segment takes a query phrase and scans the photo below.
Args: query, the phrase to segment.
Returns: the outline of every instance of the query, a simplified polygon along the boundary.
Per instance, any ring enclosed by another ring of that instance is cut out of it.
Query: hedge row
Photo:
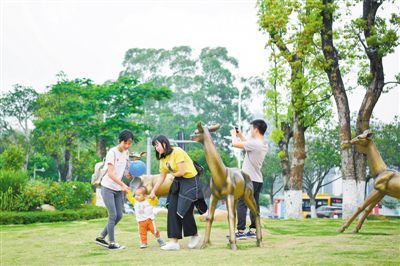
[[[45,222],[75,221],[78,220],[86,220],[107,217],[107,212],[106,208],[90,205],[85,205],[80,208],[75,210],[53,211],[43,211],[21,212],[0,212],[0,224],[25,224]]]

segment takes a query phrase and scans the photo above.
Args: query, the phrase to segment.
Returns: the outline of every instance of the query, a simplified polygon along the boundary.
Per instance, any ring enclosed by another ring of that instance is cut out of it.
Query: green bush
[[[64,221],[85,220],[101,218],[107,217],[107,212],[106,208],[89,205],[85,205],[80,208],[75,210],[55,211],[44,211],[22,212],[0,212],[0,224],[26,224],[44,222],[57,222]]]
[[[260,192],[259,199],[259,205],[262,206],[268,207],[270,203],[270,200],[268,195],[264,194],[261,194]]]
[[[13,191],[11,187],[9,187],[7,191],[3,192],[4,191],[0,191],[0,210],[3,211],[9,211],[14,210],[15,196],[13,195]]]
[[[4,152],[0,154],[0,169],[11,170],[17,171],[22,169],[24,162],[25,158],[24,157],[24,150],[14,145],[9,145],[5,151],[4,149]]]
[[[17,195],[15,201],[15,206],[14,210],[19,211],[30,211],[35,210],[39,207],[46,202],[46,195],[50,187],[48,183],[39,181],[31,181],[27,183],[27,184],[21,192],[21,194]]]
[[[92,195],[92,189],[90,183],[76,182],[66,182],[64,183],[53,183],[50,188],[47,194],[47,198],[50,204],[54,206],[58,210],[74,209],[78,207],[90,199]]]
[[[8,170],[0,170],[0,192],[4,192],[8,191],[11,186],[12,190],[12,191],[14,195],[20,194],[21,191],[25,186],[28,180],[27,173],[22,171]]]

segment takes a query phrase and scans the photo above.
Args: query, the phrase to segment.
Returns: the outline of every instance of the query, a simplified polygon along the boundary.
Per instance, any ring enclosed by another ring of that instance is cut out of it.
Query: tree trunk
[[[105,139],[102,137],[98,137],[96,140],[96,154],[101,158],[105,158],[106,156],[107,151],[106,148]]]
[[[332,29],[333,21],[333,13],[327,5],[332,4],[332,0],[323,0],[324,8],[321,13],[324,25],[321,31],[322,49],[326,61],[331,63],[325,68],[337,107],[339,122],[339,139],[341,144],[348,144],[351,139],[350,116],[350,112],[347,95],[346,93],[339,66],[339,60],[336,49],[333,44],[333,33]],[[343,181],[343,218],[349,218],[356,210],[358,206],[358,192],[356,180],[355,167],[353,153],[353,149],[341,149],[340,153],[341,157],[341,169]]]
[[[25,152],[26,152],[25,156],[24,167],[24,171],[27,171],[30,157],[30,143],[29,136],[28,121],[29,120],[25,119],[25,127],[23,127],[24,134],[25,140]]]
[[[30,158],[30,146],[29,142],[27,142],[25,158],[24,165],[24,171],[27,171]]]
[[[303,218],[302,213],[302,180],[304,172],[305,150],[305,136],[304,138],[305,129],[300,122],[300,115],[295,112],[294,124],[293,135],[293,161],[291,165],[290,174],[290,178],[288,184],[288,189],[285,193],[285,218],[288,219],[292,218],[297,219]]]
[[[378,55],[379,47],[373,44],[372,45],[367,43],[364,49],[367,55],[370,63],[370,74],[372,75],[372,79],[368,86],[368,88],[364,97],[358,113],[356,128],[356,134],[359,135],[369,128],[370,119],[372,115],[374,107],[379,99],[384,87],[384,74],[382,58]],[[373,27],[375,27],[375,19],[377,10],[382,3],[383,2],[378,1],[364,0],[363,5],[363,19],[365,20],[367,25],[364,29],[364,35],[365,39],[371,37]],[[356,151],[355,150],[356,170],[357,181],[359,182],[359,189],[358,194],[360,195],[360,199],[363,201],[366,182],[366,156]]]
[[[60,177],[61,181],[65,181],[64,182],[68,180],[68,174],[70,174],[70,168],[71,152],[72,138],[67,138],[67,139],[64,152],[64,161],[62,165],[59,165],[59,169]]]
[[[309,194],[310,198],[310,212],[311,218],[317,218],[316,207],[316,201],[314,196],[310,196]]]
[[[73,166],[73,162],[72,158],[70,158],[68,166],[68,170],[66,178],[67,181],[71,181],[72,180]]]
[[[269,191],[271,192],[269,193],[270,199],[270,206],[273,206],[274,202],[274,190],[273,192],[274,184],[274,180],[271,184]]]
[[[280,140],[278,146],[279,146],[280,154],[280,163],[282,171],[282,176],[284,184],[284,191],[288,190],[288,185],[290,177],[290,165],[288,151],[289,142],[292,136],[292,132],[291,127],[288,123],[282,122],[281,125],[281,129],[284,133],[282,140]]]

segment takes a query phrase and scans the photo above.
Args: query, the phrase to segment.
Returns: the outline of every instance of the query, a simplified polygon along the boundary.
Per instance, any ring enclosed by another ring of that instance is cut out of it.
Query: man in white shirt
[[[267,129],[267,125],[264,120],[258,119],[251,122],[250,133],[252,137],[247,140],[238,129],[231,130],[232,142],[232,146],[236,148],[244,149],[246,152],[242,167],[242,171],[248,174],[252,180],[254,191],[254,196],[259,210],[259,195],[261,191],[263,183],[263,178],[261,170],[265,156],[268,150],[268,146],[264,142],[264,135]],[[256,234],[255,217],[250,212],[251,224],[247,233],[245,233],[246,221],[247,207],[242,199],[239,199],[237,206],[237,214],[238,220],[236,238],[240,240],[245,239],[248,237],[256,238]]]

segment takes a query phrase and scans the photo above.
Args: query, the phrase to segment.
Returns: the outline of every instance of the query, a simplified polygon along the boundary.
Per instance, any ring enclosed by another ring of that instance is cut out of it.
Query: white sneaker
[[[180,247],[179,243],[173,242],[174,241],[170,241],[168,242],[163,246],[160,248],[163,250],[179,250],[180,248]]]
[[[192,249],[196,248],[199,244],[201,240],[201,237],[197,235],[198,236],[191,236],[188,246],[188,248]]]

